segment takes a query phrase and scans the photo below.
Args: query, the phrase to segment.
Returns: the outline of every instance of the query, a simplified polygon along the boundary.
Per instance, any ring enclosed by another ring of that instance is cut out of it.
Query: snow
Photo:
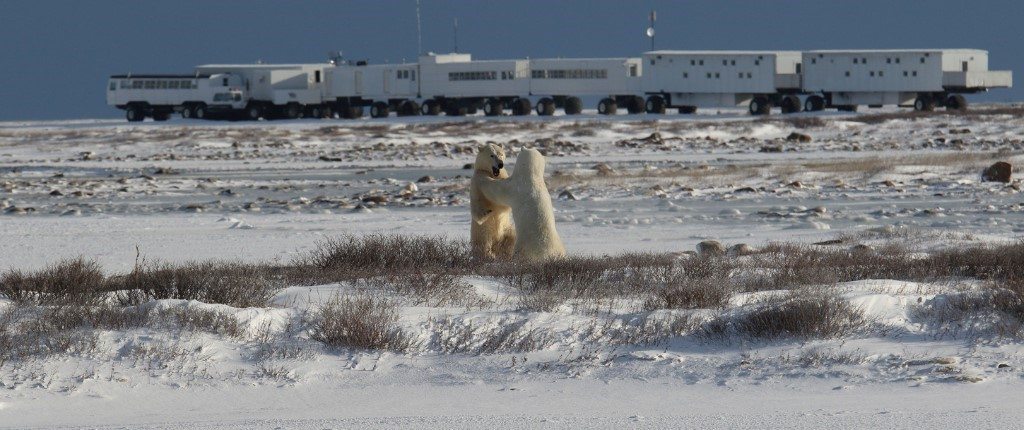
[[[1024,211],[1018,185],[980,182],[980,170],[997,160],[1024,164],[1021,117],[936,117],[865,124],[855,115],[821,115],[827,125],[799,130],[786,121],[760,121],[728,110],[722,115],[646,117],[509,118],[406,118],[381,121],[301,121],[222,123],[177,120],[136,125],[104,120],[0,123],[0,269],[35,270],[64,257],[87,256],[112,273],[131,270],[139,253],[150,261],[232,260],[288,262],[313,248],[318,240],[345,234],[383,233],[468,238],[467,164],[476,144],[494,140],[512,150],[525,144],[546,150],[551,197],[570,190],[577,200],[554,199],[558,230],[570,253],[603,256],[638,251],[685,253],[707,239],[759,248],[772,242],[814,243],[845,235],[867,246],[899,240],[922,254],[947,247],[1018,240],[1024,230]],[[97,353],[0,365],[0,428],[144,428],[645,427],[1015,427],[1024,417],[1018,400],[1024,377],[1024,349],[1012,338],[978,342],[939,326],[923,311],[979,284],[971,279],[918,283],[877,278],[826,286],[865,314],[867,325],[849,337],[821,340],[707,340],[690,333],[663,333],[652,343],[621,343],[616,336],[639,336],[685,319],[706,320],[720,312],[714,309],[639,311],[639,304],[622,300],[598,314],[568,302],[549,312],[518,310],[515,290],[498,278],[466,277],[483,305],[433,307],[402,302],[399,323],[415,342],[409,353],[326,349],[303,333],[285,337],[306,314],[356,287],[346,284],[291,286],[278,291],[265,307],[243,308],[181,300],[162,300],[146,304],[151,309],[199,309],[230,315],[243,329],[238,338],[203,332],[145,329],[101,331]],[[784,290],[734,294],[723,314],[737,316]],[[535,343],[525,351],[478,352],[486,340],[505,330],[512,340]],[[269,336],[279,355],[260,359],[254,354]],[[813,136],[810,144],[785,141],[792,130]],[[606,177],[591,167],[606,162],[615,172]],[[780,146],[783,152],[761,152],[765,146]]]

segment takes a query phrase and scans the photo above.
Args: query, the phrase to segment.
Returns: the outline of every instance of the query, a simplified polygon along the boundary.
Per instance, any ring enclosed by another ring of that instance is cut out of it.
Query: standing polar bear
[[[492,143],[488,143],[479,147],[474,166],[474,172],[471,182],[470,198],[471,214],[471,244],[474,255],[486,258],[506,258],[511,257],[516,238],[511,219],[511,209],[506,205],[498,204],[485,197],[481,191],[481,184],[493,178],[504,179],[510,177],[504,167],[505,153],[501,147]]]
[[[513,256],[528,261],[541,261],[565,256],[565,249],[556,230],[552,202],[544,181],[545,160],[538,150],[532,149],[523,149],[517,157],[514,171],[508,179],[498,179],[488,178],[475,184],[474,189],[479,189],[486,198],[497,204],[511,207],[512,217],[515,224],[516,239]]]

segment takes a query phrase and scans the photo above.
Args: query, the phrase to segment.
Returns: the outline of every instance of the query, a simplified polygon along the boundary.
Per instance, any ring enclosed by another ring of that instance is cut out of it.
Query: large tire
[[[643,97],[639,96],[635,96],[627,98],[627,112],[630,114],[639,114],[645,112],[645,101]]]
[[[401,105],[399,111],[399,116],[418,116],[420,113],[420,108],[419,104],[415,101],[411,100],[405,100]]]
[[[820,96],[816,95],[812,95],[805,100],[804,106],[804,110],[809,112],[813,112],[822,111],[824,108],[824,99]]]
[[[532,108],[529,98],[518,98],[513,101],[512,108],[513,114],[517,116],[527,116],[531,114]]]
[[[583,108],[582,101],[579,97],[568,97],[565,101],[563,108],[566,115],[576,115],[582,113]]]
[[[180,115],[182,119],[189,119],[193,118],[193,113],[192,106],[188,105],[183,105],[185,106],[182,106],[180,111]]]
[[[297,103],[288,103],[283,109],[284,116],[288,119],[298,119],[302,117],[303,110],[302,106]]]
[[[771,104],[767,97],[758,96],[753,98],[749,105],[749,113],[752,115],[766,115],[770,114]]]
[[[485,116],[491,116],[489,117],[499,116],[503,115],[504,105],[500,99],[490,99],[485,102],[484,108],[484,112]]]
[[[933,98],[929,95],[919,95],[915,100],[914,104],[914,108],[916,111],[927,112],[933,111],[935,107],[935,102]]]
[[[388,104],[383,102],[376,102],[371,105],[370,114],[372,118],[385,118],[389,116],[390,110]]]
[[[204,120],[208,118],[207,108],[205,104],[198,104],[193,107],[192,112],[194,119]]]
[[[784,96],[781,102],[781,110],[783,114],[797,113],[801,112],[802,108],[800,101],[798,97],[793,95]]]
[[[324,115],[322,106],[318,105],[314,105],[307,107],[306,113],[309,118],[322,119]]]
[[[260,119],[264,115],[263,108],[260,104],[253,103],[246,107],[245,115],[248,120],[256,121]]]
[[[346,117],[350,119],[357,119],[362,118],[364,114],[364,110],[362,106],[352,106],[348,108],[348,112]]]
[[[682,106],[678,108],[678,113],[683,114],[696,114],[697,110],[697,106]]]
[[[125,110],[125,114],[127,121],[132,122],[142,122],[145,118],[145,114],[144,110],[140,106],[132,105],[128,105]]]
[[[966,111],[968,107],[968,103],[963,95],[958,94],[954,94],[949,96],[946,101],[946,111]]]
[[[663,97],[655,95],[653,95],[648,97],[646,101],[645,108],[646,112],[650,114],[666,114],[666,105]]]
[[[545,97],[539,100],[536,105],[536,111],[539,116],[552,116],[555,112],[555,105],[554,101],[550,98]]]
[[[610,98],[605,98],[598,102],[598,113],[604,115],[616,115],[618,106],[615,100]]]

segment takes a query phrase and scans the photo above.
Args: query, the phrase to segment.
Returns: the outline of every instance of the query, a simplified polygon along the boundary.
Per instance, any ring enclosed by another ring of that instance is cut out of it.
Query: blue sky
[[[415,0],[340,1],[264,0],[195,1],[53,0],[1,0],[0,5],[0,120],[119,117],[122,113],[104,105],[104,86],[107,75],[121,73],[189,73],[193,65],[216,62],[312,62],[324,60],[328,51],[341,49],[348,58],[384,62],[416,58]],[[572,56],[631,56],[650,48],[644,33],[650,9],[658,10],[656,48],[668,49],[980,48],[990,50],[990,67],[1024,71],[1024,1],[799,0],[583,1],[533,0],[422,0],[423,50],[442,52],[452,50],[452,18],[459,19],[459,49],[481,58]],[[1024,99],[1024,90],[1017,88],[976,96],[972,100],[1016,101]]]

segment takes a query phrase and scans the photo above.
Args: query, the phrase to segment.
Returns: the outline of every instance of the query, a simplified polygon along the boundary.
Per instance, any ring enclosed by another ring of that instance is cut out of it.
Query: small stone
[[[886,180],[881,183],[881,184],[887,187],[895,187],[896,185],[893,181],[889,180]]]
[[[726,254],[733,257],[741,256],[745,256],[755,254],[756,250],[747,244],[742,243],[731,246],[727,249]]]
[[[615,174],[614,170],[608,164],[604,163],[600,163],[592,167],[592,169],[597,171],[598,175],[605,176]]]
[[[434,182],[434,178],[428,175],[429,176],[424,176],[419,178],[416,182],[419,183],[427,183]]]
[[[383,195],[376,195],[372,196],[366,196],[361,199],[363,203],[368,203],[372,202],[373,203],[380,204],[387,203],[389,200],[387,196]]]
[[[719,256],[725,254],[725,249],[723,245],[719,242],[714,240],[707,240],[699,243],[696,247],[697,251],[699,255],[712,256]]]
[[[474,169],[474,163],[467,163],[463,166],[463,170],[470,170]]]
[[[1012,165],[1009,163],[1000,161],[995,163],[983,171],[982,176],[982,180],[988,182],[996,182],[1009,183],[1012,178]]]
[[[558,195],[558,199],[563,200],[568,200],[573,201],[578,200],[576,196],[570,191],[568,190],[564,190]]]
[[[791,132],[786,138],[787,141],[794,141],[804,143],[808,143],[812,141],[812,139],[810,135],[795,132]]]
[[[339,162],[343,161],[343,159],[339,157],[335,157],[323,155],[322,155],[317,158],[321,161],[332,162]]]
[[[65,195],[60,191],[58,190],[54,190],[49,193],[50,197],[51,196],[57,197]]]
[[[760,147],[759,152],[764,153],[779,153],[783,152],[783,148],[781,146],[773,145],[765,145],[765,146]]]
[[[794,181],[788,184],[787,183],[787,187],[800,189],[798,188],[802,188],[805,186],[799,181]]]
[[[734,190],[734,193],[741,193],[756,192],[757,190],[751,187],[742,187]]]
[[[409,182],[403,189],[404,192],[411,194],[419,191],[418,187],[415,183]],[[424,181],[420,181],[418,182],[422,182]]]

